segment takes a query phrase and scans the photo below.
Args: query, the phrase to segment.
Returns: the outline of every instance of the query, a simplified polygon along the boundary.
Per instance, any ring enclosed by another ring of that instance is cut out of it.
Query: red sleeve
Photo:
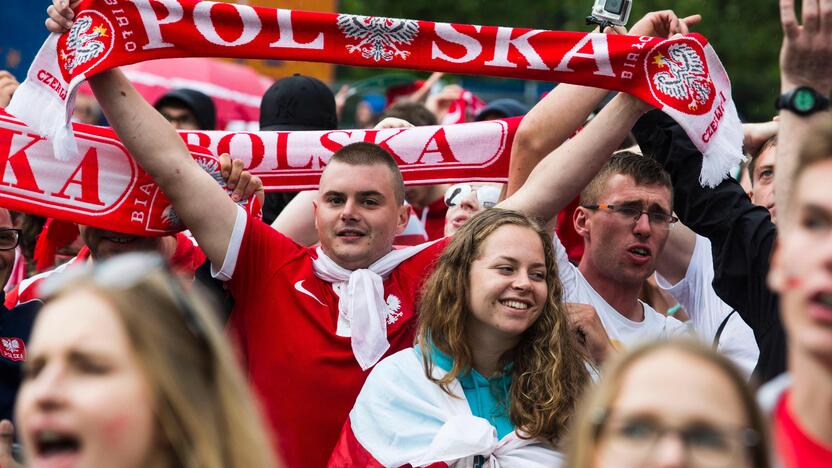
[[[258,219],[247,215],[246,227],[241,242],[232,277],[228,283],[233,295],[237,301],[247,297],[254,297],[260,295],[275,272],[288,262],[300,255],[306,255],[306,249]]]

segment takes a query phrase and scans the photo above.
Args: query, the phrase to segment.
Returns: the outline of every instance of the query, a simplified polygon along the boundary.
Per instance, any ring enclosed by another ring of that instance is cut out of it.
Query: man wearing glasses
[[[6,308],[0,300],[0,420],[11,419],[15,398],[21,379],[20,369],[26,357],[26,342],[29,337],[36,314],[40,307],[41,303],[36,301],[20,305],[11,309]],[[14,228],[9,211],[4,208],[0,208],[0,282],[0,298],[6,294],[1,290],[10,277],[15,259],[15,250],[18,245],[21,230]]]

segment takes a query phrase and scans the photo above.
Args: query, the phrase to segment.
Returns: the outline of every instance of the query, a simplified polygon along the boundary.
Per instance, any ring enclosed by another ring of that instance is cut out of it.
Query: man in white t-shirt
[[[612,156],[582,192],[579,206],[574,217],[576,232],[584,238],[585,252],[578,266],[570,264],[564,246],[556,239],[559,270],[566,302],[592,304],[613,348],[628,348],[646,340],[661,339],[684,333],[688,329],[682,322],[659,313],[638,298],[642,283],[654,272],[657,259],[661,254],[669,234],[670,227],[676,220],[672,214],[670,178],[655,161],[636,154],[623,152]],[[604,338],[587,327],[581,330],[587,341]]]
[[[749,378],[758,361],[759,351],[753,332],[736,311],[722,300],[713,289],[712,283],[714,276],[713,260],[710,241],[706,238],[695,234],[682,225],[677,229],[686,233],[674,232],[668,244],[676,244],[676,236],[691,236],[693,248],[683,277],[674,282],[664,276],[660,266],[656,274],[657,285],[672,295],[687,312],[690,318],[689,323],[695,332],[703,341],[716,344],[718,351],[732,360]]]

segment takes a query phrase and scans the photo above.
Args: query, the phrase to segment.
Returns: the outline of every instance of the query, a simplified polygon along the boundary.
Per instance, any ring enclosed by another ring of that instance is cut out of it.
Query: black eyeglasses
[[[603,203],[599,204],[582,205],[583,208],[594,210],[605,210],[611,212],[623,221],[631,221],[634,223],[638,222],[642,215],[647,214],[650,225],[657,228],[668,229],[675,223],[680,220],[676,217],[661,211],[646,211],[638,207],[630,205],[614,205]]]
[[[12,228],[4,228],[0,230],[0,250],[10,250],[16,248],[19,244],[20,236],[22,231],[20,229]]]
[[[606,416],[595,422],[595,438],[604,438],[609,448],[623,458],[644,463],[654,455],[659,442],[669,436],[676,437],[682,443],[691,466],[712,467],[725,467],[730,466],[751,449],[762,443],[758,431],[745,427],[722,427],[702,422],[694,423],[681,427],[668,427],[650,418],[645,417],[613,418]]]
[[[207,337],[201,322],[190,300],[183,289],[179,279],[170,270],[166,262],[160,255],[146,252],[135,252],[122,254],[100,262],[96,262],[91,265],[78,265],[67,269],[59,274],[49,276],[39,288],[44,297],[50,296],[66,288],[72,284],[88,281],[105,288],[128,289],[138,285],[154,273],[161,272],[166,278],[165,283],[170,287],[177,309],[181,314],[186,326],[200,342],[207,347]]]

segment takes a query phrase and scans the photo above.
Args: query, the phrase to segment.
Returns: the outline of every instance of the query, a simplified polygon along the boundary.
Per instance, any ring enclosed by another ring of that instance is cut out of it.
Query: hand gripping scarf
[[[75,91],[83,80],[109,68],[159,58],[205,56],[314,61],[356,66],[400,68],[563,82],[627,92],[668,113],[681,125],[705,156],[700,180],[704,184],[715,186],[742,158],[742,134],[727,74],[706,38],[696,34],[669,40],[658,38],[441,23],[425,21],[260,8],[243,5],[190,0],[85,0],[79,5],[72,29],[63,35],[51,35],[37,55],[24,83],[19,88],[8,111],[30,125],[36,133],[53,136],[57,155],[63,160],[78,153],[69,123]]]

